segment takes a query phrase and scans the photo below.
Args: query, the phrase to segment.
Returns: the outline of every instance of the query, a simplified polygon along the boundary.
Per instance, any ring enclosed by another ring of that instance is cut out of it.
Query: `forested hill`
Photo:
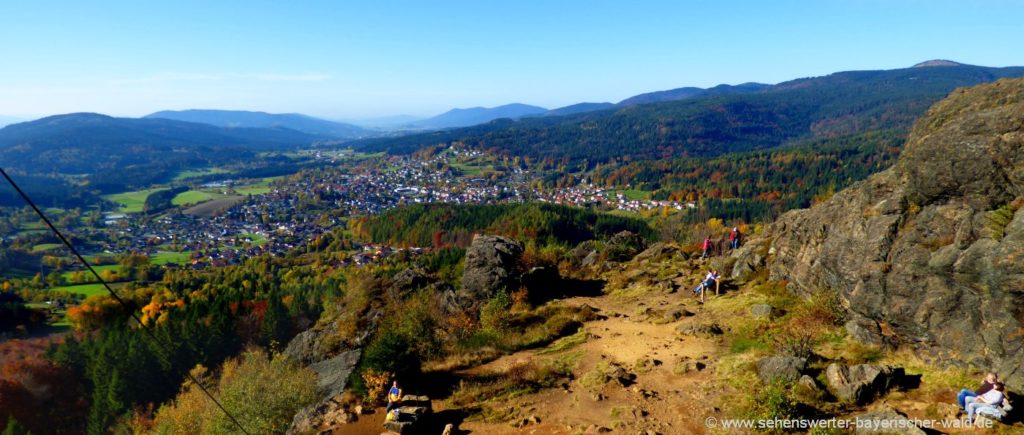
[[[145,116],[149,119],[167,119],[212,125],[220,127],[239,128],[286,128],[318,136],[346,139],[374,136],[378,133],[355,125],[325,120],[305,115],[293,113],[285,114],[274,114],[262,112],[222,110],[194,110],[162,111]]]
[[[932,104],[958,87],[969,86],[1002,78],[1024,76],[1024,67],[993,68],[963,65],[877,71],[854,71],[784,82],[753,93],[708,96],[557,117],[526,118],[518,121],[500,120],[478,126],[393,138],[369,139],[350,143],[357,149],[407,154],[425,146],[454,142],[502,153],[540,158],[587,160],[591,162],[609,161],[627,157],[634,160],[689,156],[711,156],[734,152],[769,149],[790,143],[851,135],[871,130],[907,131],[914,120]]]
[[[646,236],[653,236],[645,221],[637,219],[596,212],[587,209],[551,204],[530,203],[526,204],[475,205],[417,204],[389,210],[379,215],[360,218],[353,222],[353,233],[368,241],[404,246],[435,247],[453,246],[467,247],[476,233],[498,234],[515,238],[526,238],[543,243],[577,244],[585,240],[606,238],[621,231],[629,231]]]
[[[94,188],[103,189],[103,185],[112,183],[120,188],[133,182],[143,185],[161,180],[171,174],[186,168],[212,166],[233,162],[252,161],[260,151],[293,149],[310,145],[317,140],[316,136],[281,128],[222,128],[209,125],[170,120],[117,118],[92,113],[80,113],[55,116],[8,126],[0,130],[0,163],[6,169],[19,174],[19,179],[46,177],[56,184],[64,183],[56,175],[84,175]]]

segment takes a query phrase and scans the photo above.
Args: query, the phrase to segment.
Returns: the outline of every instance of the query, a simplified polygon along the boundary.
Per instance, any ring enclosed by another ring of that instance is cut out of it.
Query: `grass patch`
[[[270,241],[264,236],[259,234],[253,233],[245,233],[240,235],[240,238],[246,240],[255,245],[262,245]]]
[[[172,205],[179,206],[185,206],[192,205],[207,201],[212,199],[218,195],[203,191],[190,190],[179,194],[172,199]]]
[[[96,272],[101,274],[105,271],[112,271],[119,274],[120,269],[120,265],[112,264],[114,265],[93,265],[92,267]],[[78,271],[66,271],[61,274],[62,279],[66,282],[71,282],[72,276]],[[92,282],[95,280],[93,275],[86,269],[81,270],[81,271],[88,282]]]
[[[185,170],[179,172],[173,179],[175,181],[179,181],[191,178],[195,178],[209,175],[222,174],[227,174],[231,172],[222,168],[218,168],[204,168]]]
[[[64,245],[57,243],[45,243],[43,244],[39,244],[34,246],[31,250],[32,253],[36,253],[54,250],[59,248]]]
[[[185,252],[179,252],[161,251],[149,257],[151,264],[159,265],[172,264],[170,263],[181,265],[188,263],[191,259],[191,253]]]
[[[66,292],[74,294],[80,294],[87,297],[99,294],[106,294],[107,292],[103,285],[99,283],[86,284],[65,286],[54,287],[53,290]]]
[[[264,178],[260,181],[254,183],[235,186],[234,191],[240,195],[259,195],[266,194],[272,191],[271,184],[276,181],[285,178],[282,176],[278,176],[276,177],[270,177]]]
[[[153,188],[149,189],[101,196],[105,200],[119,204],[121,206],[117,211],[124,213],[142,213],[146,199],[150,194],[168,189],[164,188]]]
[[[571,367],[562,359],[512,365],[505,372],[485,374],[469,378],[460,383],[459,387],[448,400],[455,407],[474,407],[485,403],[485,408],[482,412],[485,419],[489,421],[507,421],[515,418],[515,413],[501,412],[496,413],[486,408],[486,402],[490,401],[510,399],[524,395],[535,393],[545,388],[553,387],[563,380],[572,376]]]
[[[651,197],[653,192],[634,189],[624,190],[616,192],[623,195],[628,199],[631,200],[649,200]]]
[[[562,352],[573,348],[586,342],[589,338],[589,333],[584,328],[580,328],[575,334],[560,338],[544,349],[538,352],[540,354],[549,354]]]

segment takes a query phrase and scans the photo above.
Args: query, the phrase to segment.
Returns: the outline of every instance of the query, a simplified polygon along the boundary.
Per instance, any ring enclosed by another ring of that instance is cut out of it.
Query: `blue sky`
[[[864,0],[772,1],[422,1],[63,1],[37,1],[0,3],[0,114],[30,117],[83,110],[132,117],[163,109],[214,108],[306,113],[329,118],[362,118],[399,114],[432,115],[454,107],[491,106],[518,101],[553,108],[583,101],[616,101],[644,91],[755,81],[770,83],[846,70],[899,68],[936,57],[985,66],[1024,65],[1023,1]]]

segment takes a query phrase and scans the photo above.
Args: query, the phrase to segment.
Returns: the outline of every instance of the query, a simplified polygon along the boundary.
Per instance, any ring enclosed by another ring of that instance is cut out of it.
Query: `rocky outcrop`
[[[488,235],[476,235],[466,252],[464,269],[462,281],[462,288],[459,293],[460,299],[469,305],[489,299],[501,290],[513,291],[518,288],[523,247],[521,243],[500,236]]]
[[[849,366],[832,363],[826,368],[825,375],[829,389],[840,401],[861,405],[868,403],[880,396],[896,385],[905,375],[903,368],[881,365],[862,364]]]
[[[386,420],[383,425],[386,434],[414,434],[423,433],[423,418],[432,412],[432,407],[430,399],[426,396],[406,395],[402,397],[401,406],[397,408],[397,418]]]
[[[788,212],[734,254],[733,278],[744,279],[759,267],[768,267],[771,279],[787,281],[791,289],[806,295],[820,290],[836,292],[850,315],[847,327],[858,339],[877,344],[888,342],[934,349],[945,359],[997,370],[1012,387],[1024,388],[1024,340],[1019,339],[1024,322],[1024,260],[1024,168],[1024,79],[1011,79],[956,91],[918,120],[896,165],[848,188],[813,208]]]
[[[640,235],[627,231],[621,231],[610,238],[605,245],[607,259],[613,261],[622,262],[630,260],[647,247],[646,241]]]
[[[766,383],[770,383],[776,380],[791,382],[795,381],[799,378],[806,367],[807,363],[807,359],[803,358],[783,356],[773,356],[760,359],[757,363],[757,372],[762,381]]]

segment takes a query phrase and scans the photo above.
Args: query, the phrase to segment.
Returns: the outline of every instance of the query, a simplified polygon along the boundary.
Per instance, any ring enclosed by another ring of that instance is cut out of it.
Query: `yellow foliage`
[[[367,396],[366,401],[371,404],[379,404],[384,396],[385,391],[388,389],[388,385],[393,377],[392,373],[385,371],[379,372],[373,369],[369,369],[362,373],[362,377],[365,383],[367,390]]]

